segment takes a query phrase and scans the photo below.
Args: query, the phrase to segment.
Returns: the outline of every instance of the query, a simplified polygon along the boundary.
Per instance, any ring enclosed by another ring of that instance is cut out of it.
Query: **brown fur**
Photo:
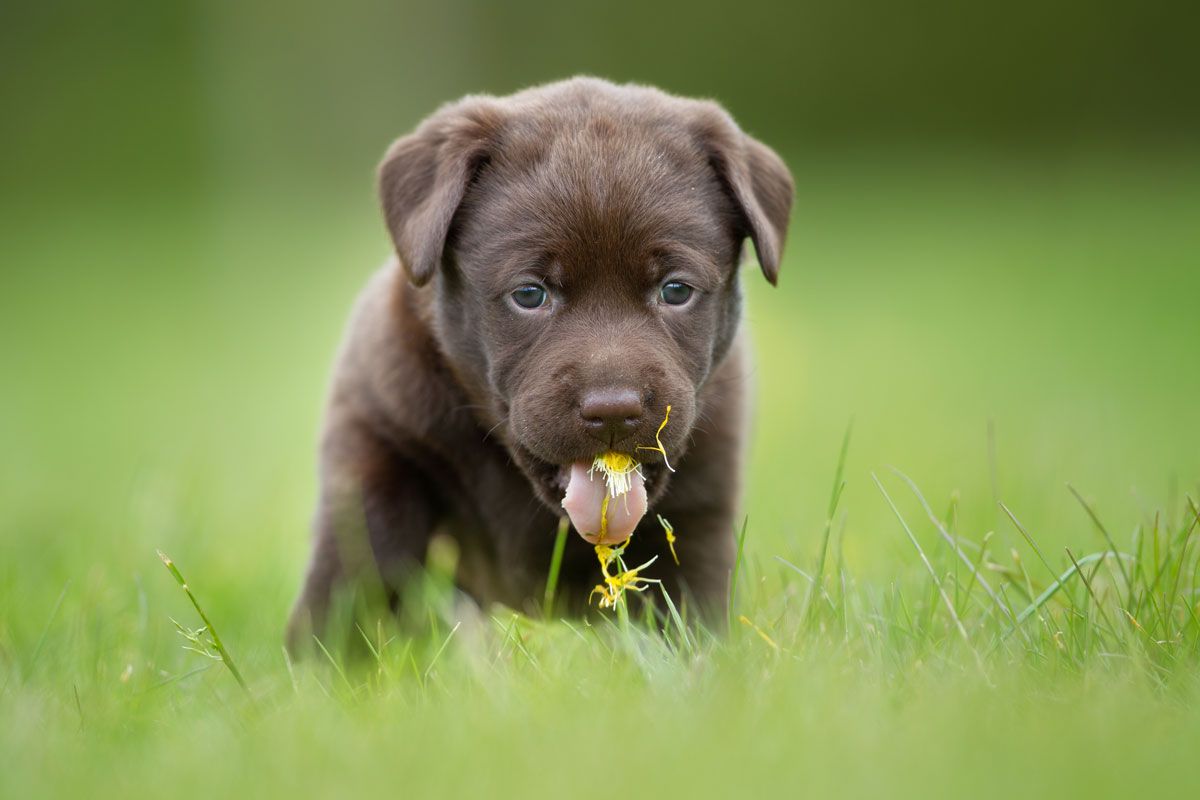
[[[753,242],[766,279],[776,282],[793,193],[791,175],[773,151],[741,132],[719,105],[592,79],[573,79],[502,98],[470,97],[444,107],[390,148],[379,170],[381,202],[398,257],[372,279],[358,302],[336,367],[321,448],[321,485],[313,560],[288,631],[293,646],[323,626],[334,592],[369,575],[395,596],[408,569],[422,563],[434,533],[452,536],[461,554],[457,582],[477,600],[528,609],[544,587],[562,495],[560,467],[608,449],[580,419],[581,398],[591,390],[622,389],[643,403],[628,439],[612,445],[643,458],[651,507],[629,547],[633,563],[659,554],[651,573],[704,614],[722,607],[728,589],[742,451],[746,356],[739,326],[741,300],[737,268],[745,238]],[[599,574],[591,546],[570,536],[560,584],[577,609]],[[519,309],[508,298],[513,289],[535,280],[550,289],[550,305],[534,311]],[[675,278],[698,290],[684,307],[659,303],[658,287]],[[678,472],[670,473],[655,454],[634,447],[651,445],[668,403],[673,410],[662,440]],[[668,555],[655,513],[670,518],[679,534],[677,568]]]

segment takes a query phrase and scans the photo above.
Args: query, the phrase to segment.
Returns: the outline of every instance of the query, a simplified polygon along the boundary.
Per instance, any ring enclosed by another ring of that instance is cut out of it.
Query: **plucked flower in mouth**
[[[600,608],[614,608],[626,590],[643,591],[647,585],[660,581],[642,577],[639,573],[655,561],[656,557],[633,569],[627,569],[621,557],[635,528],[647,510],[647,495],[642,465],[631,455],[615,451],[607,451],[595,457],[591,463],[577,462],[570,467],[565,494],[562,504],[572,523],[581,536],[594,545],[604,581],[595,587],[591,596],[600,595]],[[660,436],[669,419],[670,405],[655,435],[656,447],[638,447],[660,453],[667,468],[674,471],[668,461]],[[663,527],[673,559],[678,563],[674,545],[676,538],[670,524],[660,514],[658,518]],[[619,570],[615,574],[609,570],[614,563]]]
[[[588,473],[590,478],[596,471],[602,475],[606,484],[609,498],[619,497],[629,492],[632,487],[632,475],[640,472],[640,464],[627,454],[612,451],[608,451],[596,457]]]

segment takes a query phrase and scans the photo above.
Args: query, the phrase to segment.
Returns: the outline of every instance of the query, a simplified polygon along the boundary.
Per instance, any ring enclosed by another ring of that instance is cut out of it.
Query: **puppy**
[[[320,492],[311,565],[288,627],[293,648],[324,628],[334,594],[366,578],[382,584],[394,602],[436,533],[449,536],[458,548],[456,583],[475,600],[530,610],[543,591],[565,494],[575,532],[566,545],[558,587],[572,609],[583,609],[600,573],[593,549],[602,494],[586,470],[598,454],[612,449],[641,461],[629,494],[613,501],[606,542],[632,538],[625,561],[633,565],[659,555],[646,576],[660,578],[678,602],[716,622],[727,595],[733,558],[747,384],[738,266],[746,238],[752,241],[765,278],[776,283],[793,195],[790,171],[773,151],[741,131],[717,104],[671,96],[655,89],[580,78],[526,90],[508,97],[471,96],[443,107],[389,149],[379,169],[379,194],[397,257],[373,277],[359,298],[334,373],[320,451]],[[676,566],[655,515],[667,517],[678,533]],[[659,437],[670,463],[652,446],[670,405],[670,417]]]

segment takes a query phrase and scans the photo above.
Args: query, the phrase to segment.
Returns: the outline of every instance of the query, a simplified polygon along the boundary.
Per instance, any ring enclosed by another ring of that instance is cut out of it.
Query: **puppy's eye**
[[[519,287],[511,293],[512,299],[519,307],[530,310],[539,308],[547,302],[548,298],[548,294],[545,288],[535,284],[530,284]]]
[[[664,284],[660,290],[660,296],[663,302],[667,304],[676,306],[686,304],[691,297],[694,291],[693,287],[678,281],[671,281]]]

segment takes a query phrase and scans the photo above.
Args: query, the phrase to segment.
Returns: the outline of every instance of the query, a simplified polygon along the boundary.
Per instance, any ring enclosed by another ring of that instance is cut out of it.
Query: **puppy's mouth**
[[[663,461],[642,462],[629,476],[630,485],[627,491],[605,501],[607,489],[604,476],[591,468],[597,453],[590,458],[559,464],[544,460],[517,442],[512,448],[516,462],[529,478],[537,496],[545,505],[557,514],[567,513],[581,536],[590,542],[612,544],[626,540],[647,510],[665,491],[669,473]]]

